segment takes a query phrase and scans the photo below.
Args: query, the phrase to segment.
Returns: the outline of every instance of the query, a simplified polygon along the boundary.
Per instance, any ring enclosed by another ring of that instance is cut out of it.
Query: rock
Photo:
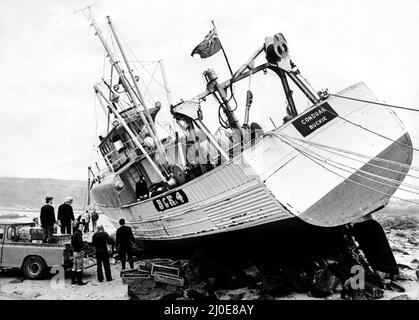
[[[370,283],[382,289],[386,288],[385,287],[385,280],[383,280],[382,276],[377,272],[373,273],[367,273],[365,276],[365,281]]]
[[[347,279],[343,286],[343,288],[341,292],[341,297],[342,299],[351,300],[367,300],[367,298],[365,294],[365,290],[359,289],[361,288],[353,289],[351,283],[354,281],[353,278],[348,278],[350,279]]]
[[[178,287],[172,285],[168,285],[156,284],[156,286],[152,288],[151,287],[147,288],[143,288],[137,285],[137,286],[130,284],[132,285],[128,285],[128,295],[131,300],[161,300],[159,299],[168,300],[174,300],[180,297],[184,297],[183,291]]]
[[[416,271],[416,276],[419,281],[419,269],[417,270]]]
[[[396,275],[394,277],[395,280],[401,280],[416,281],[415,277],[404,271],[398,271],[400,272]]]
[[[155,281],[153,279],[149,278],[139,278],[134,281],[132,281],[128,282],[128,296],[133,300],[142,300],[142,297],[145,296],[150,295],[151,293],[157,285]]]
[[[412,263],[419,264],[419,260],[418,259],[414,259],[410,262]]]
[[[368,282],[365,282],[365,294],[367,298],[374,299],[379,299],[383,298],[384,294],[384,290],[375,285]]]
[[[402,294],[404,295],[397,296],[390,299],[391,300],[413,300],[406,294]]]
[[[399,268],[403,269],[414,270],[414,269],[404,264],[397,264]]]
[[[406,234],[402,232],[397,232],[396,231],[395,236],[402,237],[406,237]]]
[[[331,267],[337,266],[338,265],[338,261],[337,261],[334,259],[328,258],[330,259],[325,260],[326,264],[326,266]]]
[[[170,285],[169,285],[165,288],[167,291],[167,293],[163,294],[160,299],[163,300],[175,300],[178,298],[184,298],[183,290],[178,287]]]
[[[11,281],[9,282],[12,283],[22,283],[24,280],[24,278],[16,278]]]
[[[414,245],[419,245],[419,241],[414,237],[409,237],[408,239],[409,243],[413,244]]]
[[[198,283],[207,278],[213,276],[214,270],[212,263],[212,261],[208,261],[208,257],[204,251],[205,250],[198,250],[191,259],[184,269],[184,277],[186,281],[189,285],[194,283]],[[214,265],[217,266],[219,265]]]
[[[319,269],[315,274],[312,281],[312,287],[310,291],[313,297],[325,297],[335,293],[342,291],[342,286],[338,278],[333,275],[328,269]]]
[[[408,252],[407,252],[403,249],[399,247],[395,246],[392,246],[391,249],[395,252],[401,253],[407,255],[408,255]]]
[[[185,289],[185,294],[189,299],[198,300],[208,300],[215,299],[214,295],[209,292],[207,284],[205,282],[201,282],[201,283],[191,285],[186,291]]]
[[[386,289],[398,292],[405,292],[405,288],[396,282],[391,280],[387,283],[386,284]]]
[[[242,288],[238,289],[232,290],[219,290],[215,292],[215,294],[218,300],[256,300],[260,298],[260,291],[256,289]]]
[[[384,221],[380,221],[381,225],[386,229],[399,230],[404,230],[402,231],[413,229],[413,230],[417,230],[419,224],[419,220],[415,217],[407,216],[393,216],[391,217],[385,217],[385,218]],[[380,218],[376,220],[382,220],[384,217],[380,217]]]
[[[258,268],[255,266],[251,266],[250,268],[244,269],[243,270],[244,274],[251,279],[255,279],[259,277],[260,276],[260,272]]]
[[[37,297],[41,296],[41,293],[37,292],[35,294],[34,292],[33,298],[37,298]]]
[[[260,293],[259,300],[275,300],[275,298],[268,294],[264,293],[262,293],[261,295]]]
[[[274,295],[280,292],[281,292],[281,280],[279,276],[277,275],[271,274],[267,274],[263,276],[261,281],[259,285],[260,289],[265,293],[267,293],[271,295]]]

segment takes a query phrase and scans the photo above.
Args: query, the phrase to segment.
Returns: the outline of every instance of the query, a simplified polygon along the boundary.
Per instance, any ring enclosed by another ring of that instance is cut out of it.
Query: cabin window
[[[0,227],[0,240],[3,240],[4,236],[4,228],[2,227]]]
[[[137,163],[135,163],[127,170],[123,173],[123,177],[124,181],[127,181],[132,188],[132,189],[136,191],[137,189],[137,184],[144,175],[143,174],[140,167]],[[147,186],[147,182],[146,180],[146,184]]]

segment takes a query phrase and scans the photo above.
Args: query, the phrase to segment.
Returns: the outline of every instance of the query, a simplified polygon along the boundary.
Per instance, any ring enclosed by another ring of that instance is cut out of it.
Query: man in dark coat
[[[99,282],[103,282],[103,277],[104,279],[102,268],[102,263],[105,271],[106,281],[112,281],[109,258],[108,247],[107,245],[111,243],[108,233],[105,232],[103,226],[97,226],[97,232],[93,235],[92,240],[92,244],[95,248],[96,257],[97,263],[97,274]]]
[[[136,197],[137,201],[143,200],[148,198],[149,191],[148,189],[147,182],[144,176],[142,176],[138,182],[136,184]]]
[[[67,197],[64,203],[59,206],[58,211],[58,215],[57,219],[61,228],[61,234],[71,234],[72,232],[71,227],[74,220],[75,220],[72,206],[71,205],[73,201],[73,198],[69,197]]]
[[[125,268],[126,262],[126,257],[127,255],[131,270],[134,268],[133,253],[132,254],[133,248],[133,244],[135,241],[132,231],[130,227],[125,225],[125,220],[120,218],[119,222],[120,226],[116,233],[116,247],[118,251],[118,254],[121,260],[122,270],[126,269]]]
[[[46,204],[41,208],[40,212],[40,216],[41,226],[43,229],[43,241],[44,243],[49,241],[53,235],[53,228],[56,221],[55,217],[54,208],[52,204],[53,197],[47,196],[46,199]]]
[[[74,232],[71,238],[71,244],[73,251],[73,266],[71,276],[71,285],[84,285],[88,283],[82,282],[83,268],[83,261],[85,245],[83,241],[81,229],[83,225],[76,223],[74,227]]]

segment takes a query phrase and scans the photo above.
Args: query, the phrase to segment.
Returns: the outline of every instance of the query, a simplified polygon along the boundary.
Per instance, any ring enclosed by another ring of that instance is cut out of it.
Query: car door
[[[16,226],[6,226],[4,232],[4,239],[2,249],[2,262],[1,262],[4,267],[20,267],[23,260],[24,254],[20,244],[19,244],[16,232]]]

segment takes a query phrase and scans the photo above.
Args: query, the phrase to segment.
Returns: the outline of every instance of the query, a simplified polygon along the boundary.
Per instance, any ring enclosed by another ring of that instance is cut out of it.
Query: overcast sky
[[[105,26],[105,16],[110,15],[121,35],[141,60],[164,60],[167,75],[175,100],[187,99],[203,91],[202,71],[210,67],[216,69],[222,81],[229,73],[221,54],[202,60],[197,56],[191,58],[190,53],[211,28],[211,19],[215,20],[220,37],[235,70],[263,43],[265,37],[282,31],[288,42],[292,58],[307,79],[317,89],[327,88],[334,93],[361,81],[365,82],[381,101],[419,109],[419,0],[367,0],[330,1],[320,0],[260,0],[256,1],[238,0],[156,0],[152,1],[108,0],[0,0],[0,160],[0,176],[9,176],[78,179],[86,179],[86,169],[92,158],[92,146],[96,143],[95,104],[92,86],[102,77],[104,56],[102,46],[82,15],[72,12],[94,2],[94,15],[101,26]],[[419,147],[419,114],[397,111],[411,134],[414,144]],[[282,110],[273,110],[273,117],[279,120],[283,117]]]

